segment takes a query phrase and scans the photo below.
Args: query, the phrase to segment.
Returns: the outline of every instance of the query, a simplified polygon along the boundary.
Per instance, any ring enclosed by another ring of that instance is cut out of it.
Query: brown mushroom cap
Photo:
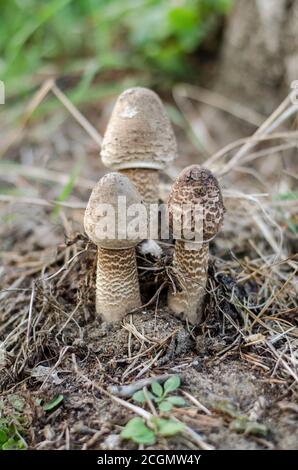
[[[177,216],[176,208],[191,204],[191,223],[190,230],[195,230],[195,206],[198,204],[203,209],[203,232],[202,241],[207,242],[217,234],[222,224],[225,210],[221,192],[218,182],[214,175],[208,169],[203,168],[198,165],[193,165],[184,169],[173,184],[169,197],[168,202],[169,220],[170,226],[173,230],[173,225]]]
[[[119,239],[118,234],[122,233],[123,227],[118,227],[119,213],[122,209],[119,206],[119,196],[125,198],[127,208],[134,204],[142,204],[142,200],[135,187],[127,177],[118,173],[114,172],[103,176],[95,186],[92,192],[85,212],[84,223],[85,230],[87,235],[94,243],[102,248],[116,250],[134,247],[140,240],[136,239],[126,239],[125,236]],[[100,230],[102,218],[107,216],[104,209],[106,203],[114,208],[115,234],[115,239],[110,239],[104,238],[105,234]],[[129,224],[130,219],[126,216],[126,224]]]
[[[177,156],[177,147],[175,137],[170,122],[160,98],[152,91],[146,88],[136,87],[124,91],[119,97],[116,103],[102,143],[101,155],[103,163],[109,168],[116,170],[131,168],[143,168],[162,169]]]

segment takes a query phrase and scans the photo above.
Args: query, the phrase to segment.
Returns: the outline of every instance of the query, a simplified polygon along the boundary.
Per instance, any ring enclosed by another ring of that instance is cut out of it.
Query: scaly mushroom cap
[[[183,211],[183,205],[190,205],[191,218],[185,220],[186,227],[195,233],[199,227],[202,231],[201,236],[201,241],[207,242],[217,234],[222,224],[225,210],[222,197],[221,191],[217,180],[209,170],[196,165],[192,165],[184,169],[180,174],[174,183],[171,190],[168,201],[169,223],[172,230],[178,217],[181,218],[183,226],[183,217],[185,217],[185,213],[181,216],[180,207]],[[203,224],[195,224],[198,215],[200,211],[196,212],[195,206],[201,208],[202,212]]]
[[[131,168],[143,168],[162,169],[177,156],[177,147],[175,137],[170,122],[160,98],[152,91],[146,88],[136,87],[124,91],[119,97],[116,103],[103,140],[102,145],[101,155],[103,163],[109,168],[116,170]]]
[[[127,210],[132,204],[142,204],[142,200],[134,185],[130,181],[127,177],[121,174],[114,172],[103,176],[95,186],[92,192],[85,212],[84,223],[85,231],[88,236],[94,243],[102,248],[116,250],[133,247],[142,240],[136,239],[127,239],[128,235],[123,227],[118,225],[125,215],[125,227],[127,228],[133,217],[129,217],[124,214],[124,203]],[[112,229],[107,239],[106,225],[104,221],[110,221],[110,228]],[[115,229],[113,231],[113,223]]]

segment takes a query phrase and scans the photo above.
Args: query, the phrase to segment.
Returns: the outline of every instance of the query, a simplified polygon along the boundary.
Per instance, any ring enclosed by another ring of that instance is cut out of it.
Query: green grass
[[[281,193],[274,196],[273,199],[277,201],[291,201],[298,200],[298,191],[288,191],[290,192]]]
[[[128,71],[132,73],[140,72],[152,80],[175,80],[189,76],[190,68],[188,59],[204,39],[213,29],[219,16],[228,12],[233,0],[185,0],[181,2],[154,0],[46,0],[0,0],[1,17],[0,28],[0,79],[5,81],[7,96],[23,96],[46,76],[75,76],[79,78],[77,88],[78,100],[92,99],[91,90],[99,73],[109,71]]]
[[[83,162],[82,161],[78,163],[77,163],[71,171],[67,182],[62,189],[62,190],[57,198],[57,202],[62,202],[66,201],[71,194],[74,186],[75,180],[80,173],[81,168]],[[58,205],[57,204],[53,210],[52,214],[54,218],[57,217],[61,209],[62,208]]]

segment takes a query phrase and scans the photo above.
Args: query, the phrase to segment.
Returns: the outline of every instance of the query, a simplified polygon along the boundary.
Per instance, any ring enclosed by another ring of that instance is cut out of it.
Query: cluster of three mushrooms
[[[158,202],[159,170],[176,157],[177,151],[174,134],[160,99],[152,91],[140,88],[125,91],[118,99],[104,138],[101,155],[104,163],[109,167],[122,173],[112,173],[103,177],[93,190],[85,215],[85,230],[91,240],[98,245],[96,310],[105,320],[112,321],[120,320],[125,314],[139,307],[141,303],[137,271],[135,245],[142,240],[136,239],[128,240],[126,234],[122,234],[124,238],[106,239],[98,238],[96,231],[101,215],[98,210],[104,203],[114,206],[116,225],[118,220],[118,198],[123,195],[129,204],[141,203],[142,199],[148,204]],[[177,216],[176,209],[191,204],[190,228],[195,232],[195,206],[200,206],[203,210],[203,228],[200,241],[183,240],[183,233],[176,241],[173,262],[173,266],[178,278],[183,280],[179,292],[170,290],[168,296],[168,305],[175,314],[195,324],[200,322],[202,300],[204,295],[207,276],[208,258],[208,247],[210,239],[214,237],[221,225],[224,211],[221,194],[217,181],[209,171],[195,165],[185,169],[175,181],[170,194],[168,204],[169,221],[172,229]],[[115,227],[118,236],[122,227]],[[183,211],[178,210],[178,214],[183,215]]]

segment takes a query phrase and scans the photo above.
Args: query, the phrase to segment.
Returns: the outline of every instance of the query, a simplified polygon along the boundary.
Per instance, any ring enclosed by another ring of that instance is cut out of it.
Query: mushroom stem
[[[97,259],[96,299],[96,312],[102,316],[104,320],[111,322],[119,321],[129,312],[141,306],[141,302],[137,269],[135,248],[120,249],[118,250],[115,249],[111,250],[99,247],[98,246]]]
[[[122,169],[118,171],[126,176],[127,176],[134,185],[145,203],[148,204],[153,203],[157,203],[159,198],[158,190],[159,186],[159,172],[157,169],[143,168],[131,168],[127,169]]]
[[[199,244],[186,242],[181,240],[176,240],[173,262],[173,267],[180,285],[181,290],[174,293],[171,289],[168,294],[168,306],[177,316],[183,319],[187,319],[192,324],[200,324],[203,311],[202,309],[206,286],[208,266],[209,244],[205,243]]]

